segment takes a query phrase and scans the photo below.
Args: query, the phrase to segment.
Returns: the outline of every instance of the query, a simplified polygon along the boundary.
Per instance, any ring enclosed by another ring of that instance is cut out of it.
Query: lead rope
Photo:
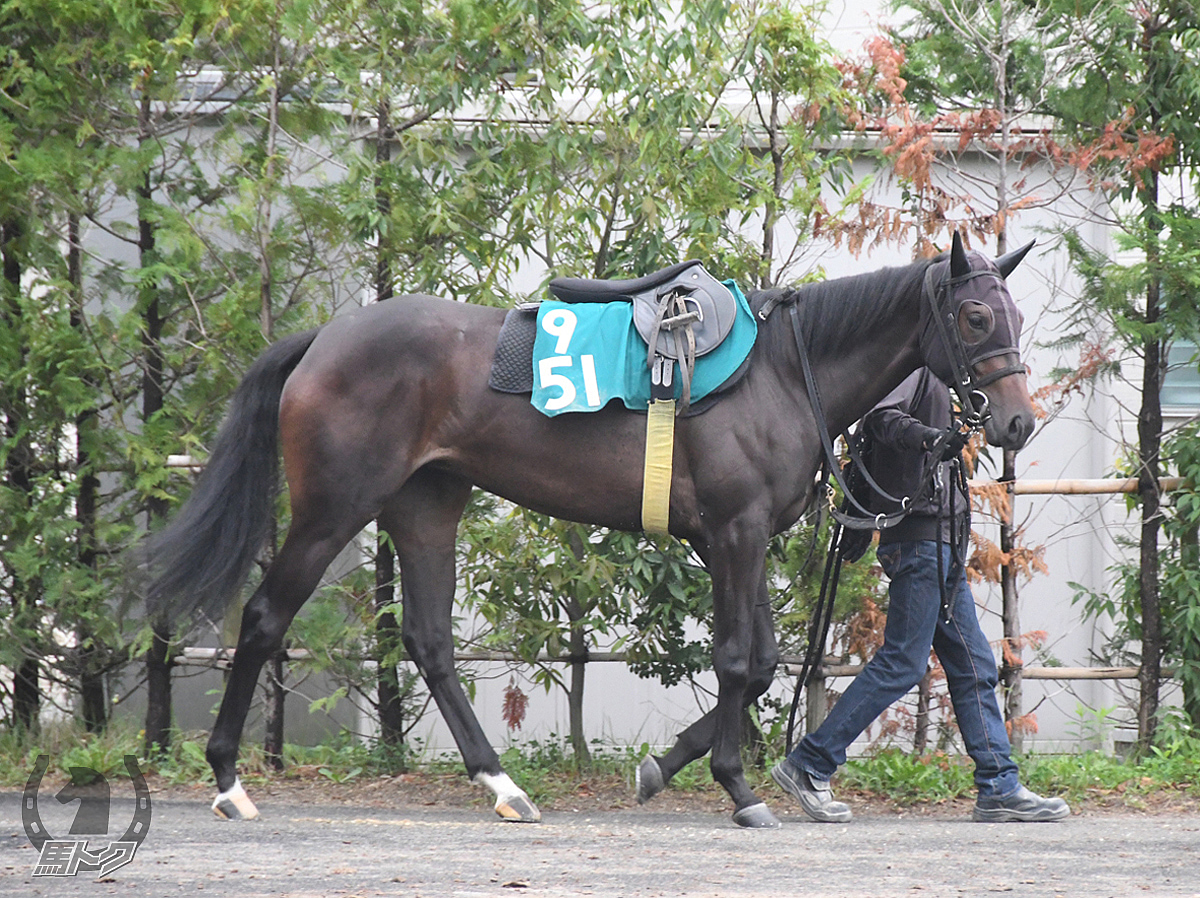
[[[966,495],[968,488],[964,467],[961,454],[951,460],[951,480],[946,527],[951,557],[950,573],[956,576],[965,569],[966,559],[966,543],[969,539],[970,527],[970,507],[969,502],[963,517],[963,524],[959,524],[956,506],[960,490]],[[942,528],[943,520],[939,515],[938,524],[938,566],[941,609],[945,623],[949,625],[952,621],[952,596],[948,594],[942,554]],[[939,466],[938,476],[941,487],[941,470]]]
[[[809,678],[820,664],[831,624],[835,597],[842,564],[841,524],[835,519],[831,525],[831,537],[830,550],[827,555],[820,593],[809,626],[806,652],[793,694],[787,725],[785,754],[790,754],[793,747],[794,729],[801,691],[806,687]]]
[[[949,541],[952,546],[954,541],[953,528],[953,519],[956,489],[952,487],[949,498],[949,520],[944,520],[940,513],[936,519],[937,532],[937,564],[940,604],[944,622],[949,625],[953,619],[946,587],[946,575],[943,554],[943,523],[950,530]],[[936,472],[936,481],[935,494],[939,509],[942,505],[941,498],[945,487],[942,468],[940,462]]]
[[[865,475],[869,484],[885,500],[899,505],[901,510],[890,515],[880,514],[874,515],[859,503],[843,477],[833,445],[818,388],[799,320],[798,310],[793,303],[791,310],[793,333],[812,410],[825,457],[824,463],[826,471],[825,488],[829,491],[828,476],[831,472],[843,493],[843,509],[839,510],[831,501],[830,512],[843,526],[852,529],[883,529],[896,523],[907,515],[912,501],[911,497],[897,498],[884,491],[866,471],[857,455],[857,451],[851,446],[851,456]],[[850,514],[851,507],[863,517],[856,517]]]

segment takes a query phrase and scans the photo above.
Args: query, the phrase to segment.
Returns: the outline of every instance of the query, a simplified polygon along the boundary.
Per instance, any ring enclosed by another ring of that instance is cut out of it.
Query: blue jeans
[[[980,797],[1007,796],[1019,788],[1018,773],[995,692],[998,680],[996,660],[980,626],[970,589],[962,570],[952,571],[948,545],[941,546],[951,605],[951,623],[942,618],[937,566],[937,541],[911,541],[882,546],[876,555],[891,581],[884,643],[851,684],[816,731],[805,736],[788,758],[815,778],[827,780],[846,759],[846,749],[883,711],[913,688],[926,672],[931,645],[945,670],[951,700],[966,749],[975,763],[975,780]]]

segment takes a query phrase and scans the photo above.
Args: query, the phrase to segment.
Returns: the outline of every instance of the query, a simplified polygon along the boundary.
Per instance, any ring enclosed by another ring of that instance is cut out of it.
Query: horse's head
[[[969,420],[983,425],[989,443],[1005,449],[1019,450],[1032,434],[1035,418],[1026,383],[1026,370],[1020,360],[1019,341],[1023,318],[1012,299],[1004,280],[1033,246],[1033,242],[993,261],[976,252],[967,253],[956,231],[949,258],[933,264],[928,271],[925,284],[926,300],[920,343],[924,363],[958,394]]]

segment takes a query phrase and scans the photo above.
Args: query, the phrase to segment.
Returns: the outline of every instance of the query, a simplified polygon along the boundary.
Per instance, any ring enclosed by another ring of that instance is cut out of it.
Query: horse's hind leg
[[[296,517],[283,546],[243,611],[238,645],[217,718],[206,749],[206,756],[215,775],[219,793],[213,804],[214,813],[232,819],[251,819],[259,813],[238,781],[236,762],[241,735],[261,669],[266,660],[281,647],[284,636],[293,618],[316,587],[327,566],[365,522],[349,522],[338,528],[330,527],[326,513],[319,524]]]
[[[709,711],[679,734],[673,747],[662,758],[648,753],[641,761],[636,773],[637,798],[639,803],[645,803],[665,788],[667,783],[686,765],[704,756],[711,749],[716,730],[716,708]],[[756,597],[751,671],[745,694],[745,705],[751,704],[772,685],[778,660],[778,651],[771,606],[764,571]]]
[[[455,550],[458,524],[471,491],[471,483],[445,473],[422,469],[409,479],[396,497],[385,505],[379,524],[391,535],[400,562],[403,597],[403,641],[455,739],[472,782],[489,787],[496,795],[495,810],[502,818],[522,822],[538,822],[541,814],[526,794],[503,772],[497,755],[480,726],[460,682],[454,665],[452,619],[456,583]]]

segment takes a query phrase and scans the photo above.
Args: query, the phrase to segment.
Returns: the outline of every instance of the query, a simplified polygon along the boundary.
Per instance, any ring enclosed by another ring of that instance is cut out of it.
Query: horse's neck
[[[815,375],[820,387],[827,421],[833,433],[844,430],[864,415],[914,371],[923,365],[919,344],[922,299],[918,291],[916,295],[897,305],[891,315],[875,324],[869,335],[850,351],[814,360]]]

